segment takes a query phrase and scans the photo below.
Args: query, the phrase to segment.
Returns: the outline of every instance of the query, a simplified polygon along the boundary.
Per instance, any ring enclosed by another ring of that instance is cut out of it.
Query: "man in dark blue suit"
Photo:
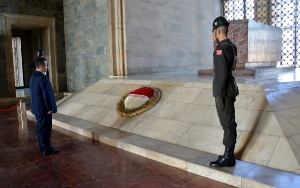
[[[38,58],[35,63],[36,69],[30,80],[31,104],[31,112],[35,115],[37,122],[37,135],[38,137],[40,150],[43,155],[55,154],[59,153],[59,150],[56,150],[51,146],[50,141],[52,126],[52,113],[57,113],[57,108],[52,87],[50,82],[46,75],[47,70],[48,68],[48,64],[45,58]]]

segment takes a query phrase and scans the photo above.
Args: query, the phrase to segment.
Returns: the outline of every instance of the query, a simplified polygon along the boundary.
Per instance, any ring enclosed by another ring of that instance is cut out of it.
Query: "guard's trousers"
[[[223,96],[224,106],[225,108],[221,111],[216,107],[220,123],[224,131],[223,140],[223,145],[226,147],[234,147],[236,143],[237,133],[236,129],[237,125],[235,121],[235,113],[234,102],[237,100],[234,98],[224,98]]]

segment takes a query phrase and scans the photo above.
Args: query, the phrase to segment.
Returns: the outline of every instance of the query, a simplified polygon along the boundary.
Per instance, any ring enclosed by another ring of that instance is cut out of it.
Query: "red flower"
[[[131,92],[130,94],[134,94],[143,95],[147,96],[149,99],[153,96],[153,89],[148,87],[143,87],[138,89],[137,89]]]

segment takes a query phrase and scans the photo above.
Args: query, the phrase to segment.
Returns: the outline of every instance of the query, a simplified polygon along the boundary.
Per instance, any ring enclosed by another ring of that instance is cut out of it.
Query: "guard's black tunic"
[[[223,142],[224,146],[229,147],[234,147],[236,142],[237,133],[236,131],[235,112],[234,103],[236,99],[235,98],[238,94],[238,90],[235,83],[235,88],[230,88],[229,80],[234,78],[232,75],[232,68],[234,60],[235,54],[237,54],[237,49],[236,45],[231,42],[230,39],[225,39],[227,40],[220,41],[215,50],[213,56],[214,73],[213,86],[213,97],[222,97],[224,102],[224,110],[220,111],[216,106],[219,119],[224,131]],[[232,44],[233,48],[229,45]],[[232,52],[234,48],[235,52]]]

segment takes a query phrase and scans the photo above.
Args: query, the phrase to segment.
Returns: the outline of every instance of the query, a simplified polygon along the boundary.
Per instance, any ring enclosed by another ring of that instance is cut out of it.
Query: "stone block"
[[[208,54],[210,58],[213,51],[210,23],[218,13],[215,16],[212,12],[215,7],[214,4],[220,5],[220,2],[213,2],[206,0],[201,2],[195,1],[188,1],[183,4],[177,1],[171,1],[159,2],[163,6],[155,6],[155,10],[153,7],[153,2],[149,1],[144,2],[128,1],[126,5],[128,16],[126,24],[126,28],[127,48],[130,52],[127,63],[130,68],[128,71],[129,74],[136,74],[151,73],[166,72],[183,71],[190,70],[189,58],[191,54],[197,54],[198,61],[193,61],[193,66],[205,66],[212,63],[212,59],[208,60]],[[163,57],[163,58],[155,61],[158,67],[154,67],[152,63],[145,65],[149,67],[142,68],[137,65],[134,60],[138,58],[137,54],[145,54],[148,56],[143,60],[147,61],[148,58],[154,55]],[[151,52],[149,49],[142,47],[148,45],[152,45]],[[138,48],[132,44],[142,44]],[[198,48],[198,46],[203,46],[203,48]],[[199,13],[200,10],[205,12]]]

